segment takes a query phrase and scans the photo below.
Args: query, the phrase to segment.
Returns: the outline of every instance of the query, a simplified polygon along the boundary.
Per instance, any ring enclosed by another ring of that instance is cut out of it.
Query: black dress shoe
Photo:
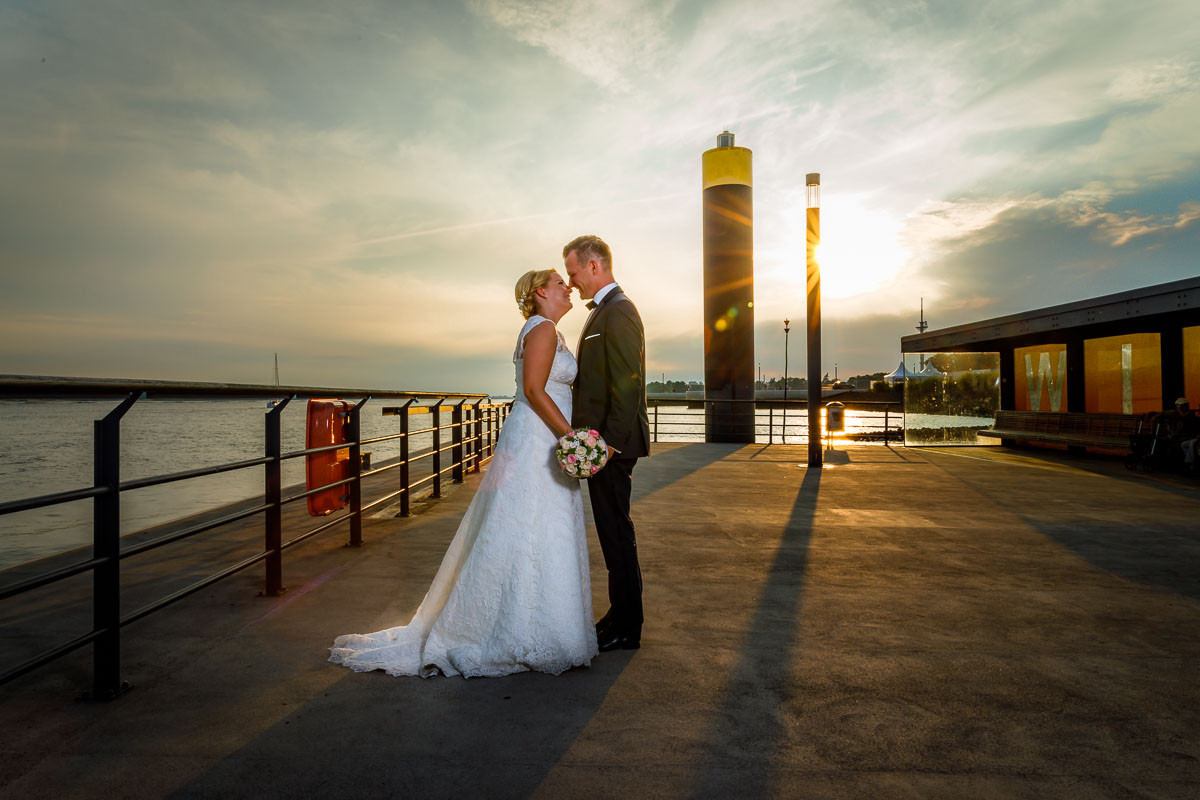
[[[598,646],[600,652],[607,652],[615,650],[635,650],[640,648],[640,634],[633,634],[611,631],[608,636],[598,637]]]

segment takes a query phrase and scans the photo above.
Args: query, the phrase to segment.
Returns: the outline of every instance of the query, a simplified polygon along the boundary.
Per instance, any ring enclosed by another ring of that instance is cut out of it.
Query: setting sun
[[[861,197],[838,197],[832,193],[825,196],[821,213],[821,242],[815,253],[821,269],[822,297],[829,299],[840,299],[868,293],[884,286],[898,274],[909,255],[900,244],[901,221],[887,212],[868,207]],[[805,209],[798,209],[792,216],[793,221],[790,236],[798,252],[803,253],[805,237]],[[797,278],[803,283],[803,271],[797,273]]]

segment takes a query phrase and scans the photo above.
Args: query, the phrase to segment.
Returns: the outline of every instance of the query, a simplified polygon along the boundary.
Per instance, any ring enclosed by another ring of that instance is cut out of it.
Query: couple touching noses
[[[639,457],[649,455],[649,431],[645,392],[644,330],[638,310],[614,280],[611,249],[597,236],[582,236],[567,244],[562,251],[567,281],[552,271],[535,291],[539,313],[556,324],[571,309],[570,290],[577,288],[589,311],[574,352],[579,366],[572,387],[572,411],[569,422],[564,415],[539,414],[559,437],[580,426],[598,430],[609,446],[609,463],[588,481],[589,495],[597,532],[608,573],[610,610],[596,623],[599,650],[638,648],[643,618],[641,598],[642,584],[634,527],[630,515],[632,473]],[[536,357],[527,343],[526,370],[552,359],[555,331],[548,325],[532,331],[526,342],[538,337],[539,347]],[[528,373],[524,382],[527,391],[541,382]],[[546,406],[540,396],[534,406]]]
[[[614,280],[611,249],[599,236],[580,236],[563,247],[565,279],[554,270],[527,271],[516,283],[515,300],[524,320],[514,352],[516,393],[491,461],[426,594],[409,624],[368,634],[337,636],[329,659],[358,671],[382,669],[393,675],[500,676],[531,669],[556,674],[588,664],[597,652],[639,648],[642,623],[642,580],[630,510],[633,471],[638,459],[649,454],[643,326],[636,308]],[[554,453],[558,438],[576,428],[597,429],[609,447],[609,462],[587,480],[592,511],[608,575],[609,610],[594,624],[581,484],[560,471]],[[589,311],[573,355],[556,323],[572,308],[571,289],[578,289]]]

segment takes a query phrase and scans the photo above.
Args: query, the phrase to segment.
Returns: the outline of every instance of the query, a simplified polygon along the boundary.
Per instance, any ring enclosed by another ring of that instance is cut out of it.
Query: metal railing
[[[0,685],[94,642],[92,699],[112,699],[129,687],[120,677],[120,632],[123,627],[259,562],[265,563],[265,597],[282,594],[282,552],[348,521],[350,546],[362,545],[362,514],[399,498],[401,516],[409,516],[413,491],[431,482],[433,497],[442,497],[442,481],[448,472],[453,482],[462,482],[466,473],[476,471],[491,458],[511,404],[487,402],[491,396],[481,394],[202,383],[153,382],[0,376],[0,397],[47,398],[124,396],[117,406],[94,424],[94,484],[79,489],[0,503],[0,516],[87,499],[93,499],[93,557],[0,587],[0,601],[91,571],[92,575],[93,630],[35,656],[0,674]],[[264,456],[129,481],[121,481],[120,444],[121,420],[137,401],[146,398],[283,398],[265,414]],[[258,514],[265,514],[263,550],[122,616],[120,612],[122,560]],[[121,494],[128,491],[253,467],[264,467],[263,503],[218,518],[201,521],[165,535],[122,548],[120,530]],[[362,397],[346,414],[346,442],[288,452],[282,450],[281,413],[292,399]],[[282,462],[348,447],[350,477],[285,497],[282,485]],[[349,488],[348,511],[283,541],[282,507],[342,484]],[[383,414],[399,416],[400,432],[361,440],[360,411],[370,398],[406,400],[400,407],[384,407]],[[361,446],[399,438],[400,459],[375,469],[363,470]],[[400,469],[400,487],[363,506],[361,490],[362,480]],[[410,439],[420,434],[431,434],[433,445],[426,453],[410,454]],[[411,466],[426,459],[432,459],[431,474],[412,482]],[[432,414],[430,426],[412,430],[411,416]],[[443,422],[443,412],[450,412],[450,422]],[[431,405],[415,405],[421,400],[432,400]],[[449,442],[443,444],[443,432],[449,432]]]
[[[766,428],[767,444],[774,444],[777,437],[782,445],[788,443],[788,430],[800,427],[804,431],[794,439],[807,438],[807,403],[803,400],[676,400],[648,399],[652,442],[660,442],[660,433],[675,436],[694,436],[698,440],[703,440],[708,409],[713,407],[746,404],[755,404],[753,422],[756,441],[762,428]],[[893,401],[853,401],[852,405],[877,407],[884,415],[881,422],[874,425],[855,424],[856,428],[867,430],[839,436],[860,441],[903,442],[903,423],[900,403]],[[665,412],[660,409],[686,407],[701,410],[700,414],[677,412]]]

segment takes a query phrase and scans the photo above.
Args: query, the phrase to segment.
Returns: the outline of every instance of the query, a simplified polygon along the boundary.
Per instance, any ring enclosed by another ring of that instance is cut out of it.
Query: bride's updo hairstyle
[[[543,270],[532,270],[524,274],[517,282],[515,288],[515,297],[519,310],[526,320],[537,312],[534,297],[535,291],[548,285],[554,272],[553,268]]]

